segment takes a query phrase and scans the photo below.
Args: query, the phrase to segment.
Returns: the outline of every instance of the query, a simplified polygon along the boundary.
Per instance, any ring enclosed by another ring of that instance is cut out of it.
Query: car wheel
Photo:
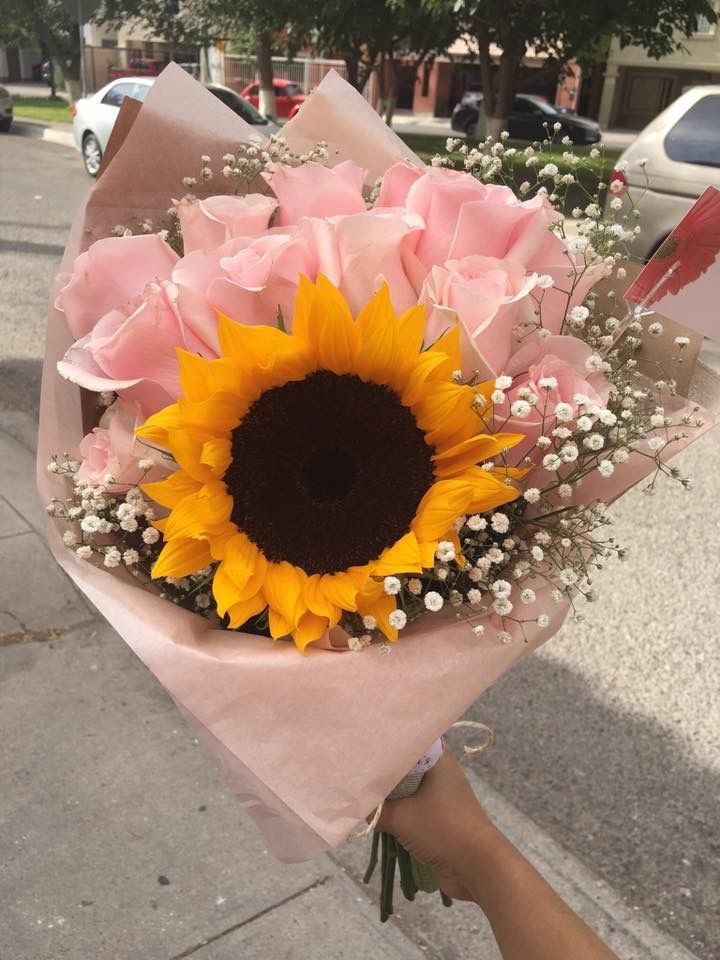
[[[102,150],[98,141],[94,134],[88,133],[83,137],[82,146],[82,154],[85,167],[88,174],[93,177],[97,176],[102,160]]]
[[[4,118],[0,120],[0,132],[9,132],[12,124],[12,118]]]

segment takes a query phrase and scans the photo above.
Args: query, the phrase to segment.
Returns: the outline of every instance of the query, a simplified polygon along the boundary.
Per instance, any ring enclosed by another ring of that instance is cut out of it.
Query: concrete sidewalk
[[[309,864],[281,865],[269,855],[260,836],[158,684],[119,637],[100,620],[57,566],[44,543],[45,513],[35,494],[31,423],[11,436],[0,430],[0,460],[5,466],[0,508],[0,554],[3,600],[0,615],[0,652],[3,797],[0,818],[3,869],[0,893],[5,907],[0,939],[0,954],[14,960],[177,960],[192,956],[202,960],[305,960],[309,953],[316,958],[407,960],[469,956],[496,960],[500,957],[487,923],[474,905],[458,904],[446,911],[435,896],[407,905],[400,897],[393,922],[381,926],[377,918],[377,888],[361,886],[368,844],[355,840]],[[473,784],[494,820],[525,852],[571,904],[626,960],[692,960],[692,954],[625,905],[609,888],[472,773]]]

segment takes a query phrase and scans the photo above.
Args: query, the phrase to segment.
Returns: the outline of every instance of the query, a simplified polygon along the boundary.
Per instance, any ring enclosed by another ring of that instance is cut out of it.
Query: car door
[[[93,112],[90,125],[98,140],[103,151],[104,151],[122,103],[126,96],[132,96],[136,86],[133,81],[120,81],[107,90]]]
[[[291,98],[288,95],[288,89],[291,85],[280,83],[274,80],[274,86],[276,101],[276,109],[278,117],[288,117],[292,106]]]
[[[508,125],[510,136],[514,139],[532,141],[543,138],[545,134],[542,124],[544,116],[541,110],[529,100],[519,97],[515,97],[513,103]]]
[[[259,102],[259,87],[257,83],[251,86],[248,91],[244,96],[257,110]]]

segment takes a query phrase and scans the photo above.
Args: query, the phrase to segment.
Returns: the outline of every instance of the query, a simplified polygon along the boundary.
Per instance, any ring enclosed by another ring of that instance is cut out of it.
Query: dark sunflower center
[[[349,494],[357,475],[355,458],[344,449],[337,447],[328,447],[313,451],[303,466],[301,480],[309,497],[315,501],[329,503],[344,499]]]
[[[272,562],[285,560],[304,569],[309,574],[339,571],[369,562],[408,531],[421,499],[433,482],[432,451],[409,409],[402,405],[397,394],[385,386],[364,382],[357,376],[318,371],[303,379],[269,390],[254,403],[232,437],[232,462],[224,478],[234,502],[232,519]]]

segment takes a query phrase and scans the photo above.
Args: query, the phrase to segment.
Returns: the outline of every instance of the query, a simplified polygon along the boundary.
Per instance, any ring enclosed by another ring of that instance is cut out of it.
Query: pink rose
[[[146,416],[174,401],[180,393],[179,373],[176,349],[180,347],[212,359],[218,352],[197,335],[181,316],[177,304],[177,287],[169,281],[153,282],[147,285],[141,296],[105,313],[88,334],[72,345],[58,366],[60,374],[75,383],[92,391],[115,391],[138,402]]]
[[[78,448],[82,461],[77,478],[85,483],[108,485],[105,479],[108,475],[113,477],[112,489],[116,491],[134,486],[142,480],[152,482],[160,479],[169,472],[169,467],[160,465],[157,453],[136,439],[135,431],[143,422],[142,411],[137,403],[124,399],[118,399],[104,412],[99,425],[83,438]],[[155,460],[155,466],[148,472],[140,468],[139,463],[142,459]]]
[[[418,303],[421,281],[414,284],[412,273],[412,248],[422,227],[420,219],[401,210],[388,208],[366,211],[360,214],[332,218],[331,222],[335,230],[339,258],[340,288],[354,313],[358,312],[377,290],[383,281],[387,282],[395,310],[403,311]]]
[[[144,235],[102,239],[96,242],[75,260],[71,274],[57,296],[55,307],[64,312],[71,332],[77,339],[87,334],[104,315],[114,309],[126,310],[129,303],[136,302],[149,282],[169,280],[178,256],[157,234]]]
[[[334,228],[323,220],[303,220],[300,226],[271,229],[260,236],[234,239],[211,251],[192,251],[177,264],[173,277],[178,287],[178,301],[181,314],[190,317],[217,351],[217,311],[246,324],[275,324],[279,308],[289,326],[291,320],[299,278],[303,274],[314,280],[320,268],[335,284],[340,279]]]
[[[404,205],[407,211],[419,215],[424,221],[425,229],[419,236],[414,252],[419,269],[427,272],[449,260],[460,260],[473,255],[512,260],[523,266],[528,273],[547,274],[553,278],[555,286],[545,291],[543,298],[543,324],[553,332],[559,332],[566,310],[582,301],[588,290],[598,278],[598,270],[588,270],[580,280],[578,274],[584,270],[583,260],[568,252],[566,243],[548,228],[562,218],[542,195],[521,202],[508,187],[479,182],[467,173],[441,168],[426,168],[423,172],[403,161],[391,167],[385,175],[377,206]],[[417,276],[418,268],[411,272]]]
[[[331,168],[313,162],[305,163],[298,167],[279,167],[273,174],[268,176],[268,181],[280,203],[278,221],[278,226],[298,223],[303,217],[317,217],[321,218],[363,212],[366,206],[362,191],[366,171],[351,161],[345,161]]]
[[[537,462],[542,458],[542,452],[533,448],[538,437],[542,434],[550,436],[553,429],[558,426],[573,428],[576,420],[586,408],[579,410],[576,395],[581,394],[601,409],[607,405],[611,384],[604,373],[595,371],[594,366],[587,363],[594,353],[589,346],[575,337],[566,335],[528,342],[513,355],[502,372],[514,378],[505,403],[496,408],[496,417],[502,418],[503,430],[527,434],[527,439],[512,450],[513,463],[528,454]],[[512,417],[505,423],[511,404],[519,399],[522,388],[528,388],[538,400],[527,418]],[[569,404],[571,411],[570,421],[556,421],[554,410],[559,403]],[[549,388],[540,385],[540,381],[547,379],[556,384]]]
[[[396,163],[387,170],[382,179],[381,187],[375,207],[397,207],[405,205],[408,193],[413,184],[424,175],[426,168],[403,160]]]
[[[194,250],[208,250],[216,248],[232,238],[259,235],[267,229],[272,215],[277,207],[277,201],[273,198],[256,193],[243,196],[213,196],[204,200],[182,201],[177,205],[177,213],[180,220],[185,255]]]
[[[520,323],[532,321],[535,303],[528,296],[535,287],[537,278],[535,274],[527,274],[523,266],[513,261],[481,256],[468,256],[462,259],[447,261],[445,267],[433,266],[424,288],[422,297],[431,306],[426,327],[426,343],[433,343],[458,317],[477,350],[477,357],[469,358],[471,369],[478,368],[488,379],[497,376],[507,365],[513,346],[513,330]]]

